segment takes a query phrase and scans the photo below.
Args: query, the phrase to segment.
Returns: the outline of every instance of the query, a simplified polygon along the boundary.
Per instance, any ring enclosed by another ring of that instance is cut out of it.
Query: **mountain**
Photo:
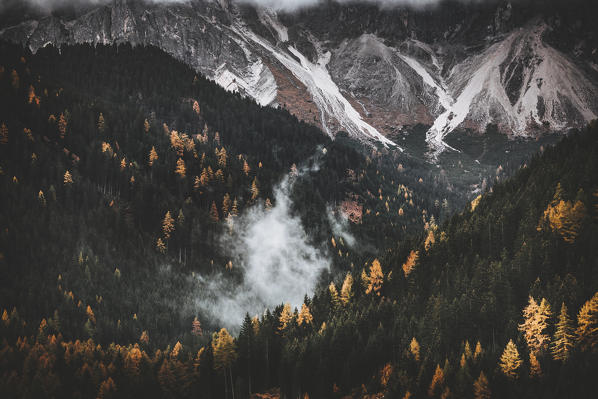
[[[130,43],[156,46],[189,65],[226,89],[253,98],[261,105],[282,106],[302,120],[318,125],[332,137],[341,129],[358,138],[377,141],[386,146],[397,145],[402,132],[410,132],[415,125],[427,125],[426,140],[433,159],[448,147],[445,137],[454,131],[484,132],[490,123],[509,136],[533,137],[546,132],[560,131],[583,126],[598,115],[598,62],[595,44],[598,36],[591,16],[595,6],[590,2],[575,2],[568,8],[557,2],[485,2],[474,5],[448,1],[432,8],[379,8],[373,5],[322,2],[319,6],[290,14],[234,2],[198,0],[165,4],[126,0],[114,0],[108,4],[54,13],[46,16],[30,13],[4,21],[0,38],[27,45],[33,52],[50,43],[57,45],[80,43]]]

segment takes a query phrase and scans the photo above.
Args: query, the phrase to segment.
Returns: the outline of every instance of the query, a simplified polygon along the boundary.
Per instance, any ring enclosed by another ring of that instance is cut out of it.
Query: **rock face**
[[[562,130],[581,126],[598,116],[598,36],[592,20],[596,6],[583,1],[564,8],[545,4],[496,2],[472,5],[448,2],[432,9],[380,9],[376,6],[330,2],[293,14],[279,14],[273,10],[243,6],[225,1],[196,0],[164,4],[135,0],[114,0],[109,4],[90,7],[74,12],[29,18],[1,27],[0,38],[25,44],[34,52],[47,44],[98,43],[126,43],[156,46],[193,67],[225,88],[253,98],[260,104],[285,107],[301,119],[319,125],[331,136],[342,129],[353,136],[393,146],[390,137],[419,123],[430,126],[426,138],[433,154],[438,154],[447,148],[443,138],[451,132],[466,129],[482,133],[488,124],[494,124],[504,133],[515,136],[531,136],[546,130]]]

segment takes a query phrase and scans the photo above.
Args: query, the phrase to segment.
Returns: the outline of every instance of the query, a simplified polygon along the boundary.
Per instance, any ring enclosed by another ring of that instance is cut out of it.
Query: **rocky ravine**
[[[571,15],[561,17],[558,12],[544,13],[528,8],[520,10],[505,2],[484,8],[459,6],[429,10],[381,10],[371,6],[329,4],[294,15],[279,15],[273,10],[241,6],[227,1],[193,0],[182,3],[158,4],[132,0],[115,0],[107,5],[94,7],[69,17],[57,15],[28,19],[0,30],[0,38],[28,45],[33,52],[48,44],[129,42],[136,45],[154,45],[187,63],[228,90],[241,92],[263,105],[283,106],[303,120],[319,125],[332,137],[339,129],[367,141],[376,141],[385,146],[396,146],[389,137],[416,124],[428,125],[427,140],[433,158],[448,148],[443,138],[453,131],[466,128],[481,133],[490,122],[509,135],[530,136],[546,130],[562,130],[583,125],[598,116],[598,85],[597,44],[590,35],[575,42],[558,45]],[[576,29],[584,33],[584,22],[581,18]],[[567,38],[577,37],[567,31]]]

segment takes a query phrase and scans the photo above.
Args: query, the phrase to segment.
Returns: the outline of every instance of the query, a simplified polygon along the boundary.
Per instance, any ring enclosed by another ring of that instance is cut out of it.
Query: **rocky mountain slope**
[[[425,137],[433,157],[450,147],[443,140],[451,131],[467,129],[482,133],[490,123],[511,136],[532,136],[547,131],[560,131],[581,126],[598,116],[598,40],[587,11],[596,7],[587,2],[564,9],[555,6],[536,6],[531,3],[494,2],[476,5],[447,2],[433,9],[381,9],[371,5],[327,3],[292,15],[227,1],[196,0],[163,4],[129,0],[114,0],[109,4],[44,15],[23,13],[20,19],[5,21],[0,38],[25,44],[34,51],[48,44],[97,43],[129,43],[156,46],[187,63],[226,89],[254,98],[259,104],[286,107],[299,118],[319,126],[332,137],[341,129],[353,136],[392,147],[401,132],[419,124],[430,126]]]

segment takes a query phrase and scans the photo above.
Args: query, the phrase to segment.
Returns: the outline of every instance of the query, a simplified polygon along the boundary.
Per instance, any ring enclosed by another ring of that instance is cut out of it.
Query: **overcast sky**
[[[293,11],[299,9],[317,5],[325,0],[233,0],[231,1],[267,6],[278,10]],[[432,5],[437,3],[442,0],[334,0],[341,3],[355,2],[372,3],[377,4],[383,7],[402,6],[409,5],[407,6],[423,7]],[[46,10],[51,10],[61,5],[72,3],[87,4],[85,5],[108,3],[113,0],[22,0]],[[152,2],[185,2],[190,0],[144,0]],[[497,0],[460,0],[466,2],[476,2],[495,1]],[[0,6],[6,1],[0,0]]]

